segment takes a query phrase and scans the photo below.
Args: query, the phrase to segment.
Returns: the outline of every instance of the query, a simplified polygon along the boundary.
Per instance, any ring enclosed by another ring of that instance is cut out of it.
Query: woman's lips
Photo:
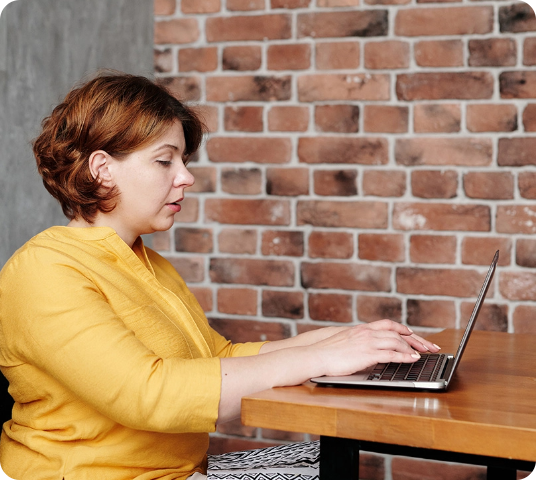
[[[176,203],[170,203],[166,204],[172,211],[176,213],[180,212],[181,208],[181,206],[179,203],[175,202]]]

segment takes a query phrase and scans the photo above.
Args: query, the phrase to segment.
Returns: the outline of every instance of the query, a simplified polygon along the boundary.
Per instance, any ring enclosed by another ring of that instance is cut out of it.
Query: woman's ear
[[[89,167],[90,172],[94,179],[98,179],[100,183],[104,186],[112,186],[110,185],[112,178],[108,167],[111,159],[108,153],[102,150],[98,150],[93,152],[90,156],[88,161]]]

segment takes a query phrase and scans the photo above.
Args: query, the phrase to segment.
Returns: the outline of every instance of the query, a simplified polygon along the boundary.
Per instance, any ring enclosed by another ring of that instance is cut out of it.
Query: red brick
[[[357,312],[358,320],[362,322],[371,322],[383,319],[389,319],[397,322],[401,322],[402,314],[402,303],[400,299],[391,297],[389,297],[358,295],[357,300]]]
[[[366,132],[387,133],[406,133],[408,130],[408,119],[409,109],[405,106],[392,106],[366,105],[364,112],[364,129]]]
[[[309,125],[309,111],[307,107],[282,107],[272,107],[268,113],[268,129],[271,131],[302,132],[306,131]]]
[[[164,72],[170,72],[173,68],[173,59],[171,49],[167,49],[161,50],[154,49],[154,70],[159,73]]]
[[[487,301],[482,307],[475,325],[474,329],[477,330],[508,332],[508,305],[489,304]],[[468,322],[471,316],[474,306],[474,302],[462,302],[460,308],[460,328],[466,328]]]
[[[536,240],[532,239],[527,239],[521,238],[516,241],[516,264],[525,267],[533,268],[536,267]]]
[[[399,267],[396,272],[397,292],[405,294],[436,295],[441,295],[461,297],[476,297],[480,290],[483,280],[482,274],[474,270],[432,268],[428,269],[421,268]]]
[[[246,437],[255,437],[257,432],[257,428],[253,427],[243,426],[239,418],[228,422],[217,424],[217,432],[222,434],[233,435],[238,435]]]
[[[417,133],[442,133],[440,132],[450,133],[459,132],[461,127],[461,109],[459,104],[419,104],[414,106],[414,131]]]
[[[341,259],[352,258],[354,251],[354,242],[353,237],[350,233],[342,232],[313,231],[309,236],[308,243],[308,249],[309,257],[314,258],[337,258]]]
[[[499,166],[515,166],[536,165],[536,157],[534,153],[536,150],[536,138],[532,137],[526,137],[524,138],[499,138],[497,162]]]
[[[199,77],[189,76],[184,76],[180,77],[166,77],[157,79],[157,83],[167,88],[173,96],[182,101],[198,101],[201,97],[201,81]]]
[[[531,234],[536,233],[536,207],[528,205],[497,205],[496,227],[496,231],[500,233],[512,233]]]
[[[456,263],[456,237],[452,236],[426,235],[412,235],[410,241],[410,262],[419,263],[448,264],[452,264]]]
[[[357,69],[360,65],[360,44],[357,42],[320,42],[315,44],[315,52],[316,66],[317,70],[348,69]]]
[[[257,234],[256,230],[246,230],[230,228],[226,228],[221,230],[218,236],[218,241],[219,251],[223,253],[242,254],[255,254],[257,249]]]
[[[399,234],[360,234],[358,237],[358,258],[375,261],[398,262],[402,262],[405,260],[404,241],[403,235]]]
[[[197,222],[199,215],[199,202],[197,198],[187,197],[181,202],[182,209],[180,213],[175,216],[175,223],[188,223]]]
[[[536,37],[525,38],[523,45],[523,65],[528,66],[532,66],[536,65]]]
[[[258,40],[256,41],[283,39],[287,39],[291,37],[291,17],[287,14],[273,14],[269,15],[253,15],[243,16],[215,17],[207,18],[205,27],[207,42],[239,41]]]
[[[191,287],[190,290],[197,300],[202,308],[204,312],[208,312],[212,311],[213,307],[213,296],[211,288],[195,287]]]
[[[470,132],[508,132],[517,130],[517,109],[515,105],[505,104],[477,104],[473,105],[467,105],[467,127]]]
[[[269,447],[279,445],[281,442],[271,441],[265,441],[249,439],[244,439],[236,437],[217,437],[213,436],[210,440],[210,445],[207,453],[211,455],[216,455],[225,453],[241,451]]]
[[[425,198],[453,198],[457,196],[458,180],[458,172],[451,170],[417,170],[412,172],[411,181],[412,194],[416,197]]]
[[[512,174],[508,172],[469,172],[464,175],[463,180],[464,189],[467,197],[472,198],[490,199],[494,200],[501,199],[510,199],[514,198],[514,178]]]
[[[468,7],[454,7],[442,8],[438,7],[424,8],[414,8],[402,9],[397,13],[395,21],[395,32],[396,36],[455,35],[480,34],[492,33],[493,29],[493,20],[494,18],[493,7],[489,6],[470,6]]]
[[[189,14],[194,14],[213,13],[221,11],[221,0],[181,0],[181,9],[182,13]]]
[[[366,42],[364,49],[364,58],[365,68],[370,69],[401,69],[408,68],[410,64],[410,46],[408,42],[393,40],[385,41]]]
[[[224,122],[225,130],[230,131],[263,132],[263,107],[249,106],[230,106],[224,108]]]
[[[349,133],[356,133],[359,129],[359,107],[352,105],[319,105],[315,107],[315,126],[317,131],[326,132]]]
[[[398,164],[411,166],[420,165],[431,165],[486,166],[491,164],[493,150],[492,143],[490,138],[447,138],[429,138],[397,139],[395,147],[395,157]]]
[[[174,235],[175,245],[175,250],[179,252],[211,253],[213,250],[213,237],[211,229],[203,229],[182,227],[175,229]]]
[[[229,70],[244,71],[253,70],[257,70],[260,68],[262,60],[262,54],[261,47],[257,46],[231,46],[223,48],[222,63],[222,70]]]
[[[523,198],[536,199],[536,173],[532,172],[520,172],[518,175],[518,185],[520,194]]]
[[[210,278],[213,283],[246,284],[257,285],[264,285],[284,287],[289,287],[294,285],[295,270],[293,263],[289,261],[234,258],[212,258],[210,261]]]
[[[330,196],[352,196],[357,195],[357,170],[317,170],[313,172],[314,178],[314,191],[317,195]]]
[[[306,13],[298,14],[297,26],[298,38],[305,37],[321,38],[332,37],[359,37],[382,36],[388,34],[388,16],[386,10],[351,10],[342,12],[330,12]]]
[[[303,292],[299,291],[279,291],[263,290],[262,295],[262,314],[266,317],[278,317],[294,319],[301,319],[304,315],[304,303]]]
[[[508,6],[500,7],[499,10],[499,18],[500,30],[502,33],[507,32],[517,33],[531,31],[536,31],[536,20],[534,10],[526,3],[521,1]]]
[[[426,72],[422,73],[401,74],[397,76],[396,91],[398,99],[407,101],[422,100],[455,99],[488,99],[492,97],[494,88],[494,81],[492,75],[488,72]]]
[[[531,301],[536,301],[536,273],[529,271],[501,271],[499,279],[499,290],[502,296],[508,300]]]
[[[461,247],[461,258],[463,264],[482,265],[489,265],[496,250],[500,250],[500,255],[498,264],[503,266],[510,264],[512,245],[512,239],[504,237],[465,237],[462,242]]]
[[[205,259],[202,257],[168,257],[164,257],[169,261],[178,272],[184,280],[186,282],[200,282],[204,281],[205,263]]]
[[[500,94],[502,98],[536,98],[536,72],[532,71],[512,71],[508,72],[504,72],[499,75]]]
[[[391,272],[391,268],[380,266],[375,266],[352,263],[325,263],[327,262],[314,263],[302,262],[301,267],[301,283],[304,288],[324,288],[348,290],[369,291],[380,291],[387,292],[391,291],[391,284],[390,280]]]
[[[352,6],[356,6],[360,5],[360,0],[317,0],[317,6],[320,7],[339,7]]]
[[[309,121],[309,110],[307,107],[295,106],[273,106],[268,113],[268,127],[270,131],[305,131],[308,129]]]
[[[152,243],[151,248],[157,251],[170,251],[171,247],[171,238],[170,231],[159,231],[152,234]]]
[[[207,101],[219,102],[236,101],[270,101],[289,100],[291,91],[290,76],[279,77],[263,76],[230,76],[228,77],[218,76],[206,78],[206,91]]]
[[[219,333],[234,343],[266,341],[275,341],[290,337],[290,330],[289,326],[278,322],[262,322],[250,320],[217,318],[209,318],[209,324]]]
[[[523,111],[523,120],[524,130],[528,132],[536,132],[536,104],[528,104]]]
[[[406,4],[411,3],[411,0],[365,0],[365,3],[369,5],[402,5]]]
[[[207,153],[210,161],[215,162],[242,162],[271,163],[286,163],[290,161],[292,148],[290,140],[285,138],[253,137],[211,137],[207,143]]]
[[[516,43],[514,39],[508,38],[493,38],[489,39],[476,39],[470,40],[468,44],[469,48],[469,55],[468,64],[471,66],[483,67],[481,66],[512,66],[516,65],[517,53]]]
[[[299,257],[304,255],[304,243],[303,232],[299,231],[268,230],[268,231],[263,232],[261,250],[263,255],[270,255],[295,256]]]
[[[262,174],[260,169],[254,168],[223,168],[221,172],[221,187],[224,192],[233,194],[244,195],[254,195],[262,193]]]
[[[182,44],[196,42],[199,38],[200,34],[198,22],[195,18],[181,18],[165,21],[156,21],[154,25],[154,44]]]
[[[390,99],[390,79],[388,75],[382,74],[318,74],[314,75],[305,75],[298,77],[298,97],[301,102],[313,102],[318,101],[341,100],[347,101],[354,100],[372,100],[381,101]]]
[[[425,67],[456,67],[464,65],[464,46],[462,40],[442,40],[420,41],[415,44],[414,49],[415,60],[417,65]]]
[[[222,223],[233,224],[270,225],[290,225],[290,206],[287,200],[257,199],[225,199],[207,198],[205,202],[205,221],[210,221]]]
[[[311,293],[308,298],[308,303],[309,315],[312,320],[323,321],[329,321],[343,323],[348,323],[352,321],[352,299],[351,295],[337,294]]]
[[[417,479],[422,480],[484,480],[486,476],[486,467],[463,465],[465,464],[452,464],[440,462],[400,457],[394,457],[392,461],[392,480],[413,480]]]
[[[260,10],[264,10],[265,6],[265,0],[226,0],[226,6],[227,10],[232,11],[245,11]]]
[[[363,173],[363,194],[367,196],[395,197],[399,197],[403,196],[406,190],[406,174],[404,171],[388,170],[365,170]]]
[[[288,9],[303,8],[309,7],[311,0],[270,0],[272,10],[273,9],[284,8]]]
[[[467,231],[490,231],[491,225],[490,210],[489,206],[470,204],[472,205],[430,203],[399,203],[394,206],[393,219],[393,225],[395,229],[408,230]]]
[[[407,321],[408,325],[420,327],[451,328],[455,328],[456,324],[456,316],[455,305],[453,301],[435,300],[407,299]]]
[[[188,48],[180,49],[178,58],[179,60],[179,71],[182,72],[194,71],[205,72],[216,70],[218,65],[218,53],[216,47],[209,47],[207,48]]]
[[[307,195],[309,192],[309,174],[307,168],[268,168],[266,171],[266,191],[268,195],[290,196]]]
[[[311,64],[311,46],[308,44],[280,44],[276,45],[269,45],[267,51],[267,64],[269,70],[299,70],[308,69]]]
[[[387,228],[388,220],[388,205],[383,202],[362,201],[358,202],[344,202],[304,200],[298,201],[297,210],[297,225],[302,225],[309,224],[314,226],[329,227],[370,228]]]
[[[301,442],[305,440],[305,436],[303,433],[289,432],[277,430],[266,429],[262,429],[262,438],[273,440],[287,441],[294,442]]]
[[[154,8],[154,15],[171,15],[175,12],[176,6],[176,0],[154,0],[153,4]]]
[[[329,137],[303,137],[299,139],[298,148],[298,153],[299,161],[305,163],[338,163],[376,165],[380,165],[388,163],[388,144],[387,139],[383,138],[355,137]]]
[[[515,333],[524,334],[536,334],[536,307],[528,305],[520,305],[515,308],[513,316],[513,324]]]
[[[204,105],[191,105],[191,107],[197,114],[205,124],[208,129],[208,132],[211,133],[217,132],[219,128],[218,111],[218,107],[202,104]]]

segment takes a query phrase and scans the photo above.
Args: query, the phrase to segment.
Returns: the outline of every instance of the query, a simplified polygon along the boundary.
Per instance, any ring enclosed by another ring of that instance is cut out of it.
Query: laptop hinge
[[[454,357],[449,355],[446,360],[445,362],[445,366],[442,375],[438,378],[444,379],[447,384],[449,382],[453,366],[454,366]]]

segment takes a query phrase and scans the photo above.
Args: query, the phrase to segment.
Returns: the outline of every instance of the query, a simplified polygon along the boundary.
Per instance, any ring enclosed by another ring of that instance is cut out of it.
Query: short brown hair
[[[109,71],[101,71],[95,78],[71,90],[64,99],[42,123],[42,132],[33,142],[33,150],[37,163],[38,170],[49,193],[58,200],[65,215],[70,219],[82,217],[91,224],[97,211],[109,212],[116,206],[111,200],[118,194],[114,189],[103,191],[98,180],[91,175],[88,162],[91,153],[97,150],[103,150],[115,157],[119,158],[147,145],[158,138],[177,120],[181,122],[184,132],[186,146],[184,154],[186,159],[199,148],[206,128],[199,116],[191,109],[178,100],[164,87],[144,77]]]

